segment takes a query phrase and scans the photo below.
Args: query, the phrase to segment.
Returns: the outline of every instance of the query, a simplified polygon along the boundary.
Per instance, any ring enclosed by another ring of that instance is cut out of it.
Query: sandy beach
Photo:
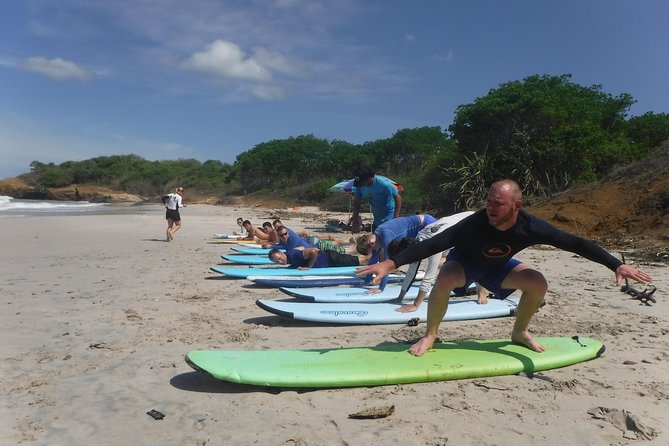
[[[647,264],[640,266],[653,276],[658,303],[648,306],[619,291],[611,271],[577,256],[547,247],[525,250],[519,258],[538,267],[550,281],[546,304],[534,318],[531,328],[537,336],[586,336],[601,340],[607,347],[603,356],[590,362],[529,376],[515,376],[377,387],[316,390],[279,390],[224,383],[192,370],[184,361],[184,355],[194,349],[275,349],[368,346],[390,341],[411,342],[423,334],[424,325],[328,326],[287,321],[255,306],[256,298],[286,298],[280,291],[253,287],[246,280],[228,280],[208,270],[231,248],[211,242],[212,233],[233,231],[238,215],[259,225],[277,215],[269,209],[192,205],[182,210],[183,228],[170,243],[165,242],[164,208],[160,205],[124,206],[119,210],[86,214],[0,216],[0,245],[5,253],[0,275],[1,378],[0,444],[53,445],[447,445],[669,445],[669,345],[669,313],[666,302],[669,274],[665,264]],[[439,332],[442,340],[509,338],[513,317],[490,320],[443,323]],[[294,229],[323,229],[326,220],[345,218],[346,214],[319,214],[318,219],[308,218],[299,210],[285,210],[284,223]],[[364,409],[394,404],[395,412],[384,419],[352,420],[347,415]],[[146,413],[154,408],[166,417],[156,421]]]

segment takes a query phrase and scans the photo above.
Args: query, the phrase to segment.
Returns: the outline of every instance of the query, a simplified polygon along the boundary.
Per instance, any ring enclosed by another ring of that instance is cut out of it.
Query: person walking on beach
[[[354,171],[354,192],[353,211],[351,221],[354,222],[361,221],[360,216],[360,210],[361,202],[364,198],[370,203],[373,215],[372,232],[380,225],[400,215],[402,200],[398,190],[392,182],[386,178],[376,175],[374,170],[370,167],[366,165],[358,166]]]
[[[377,274],[373,282],[378,283],[387,273],[401,265],[412,263],[452,247],[430,294],[425,335],[408,350],[411,355],[420,356],[432,347],[437,337],[438,328],[447,310],[451,290],[475,281],[501,297],[506,297],[517,289],[522,292],[511,337],[512,342],[523,345],[537,352],[545,352],[545,347],[538,342],[529,331],[530,321],[544,299],[548,286],[546,279],[538,270],[513,258],[515,254],[532,245],[545,244],[577,254],[607,267],[614,272],[618,285],[626,278],[648,284],[652,279],[648,274],[622,262],[600,246],[590,241],[559,230],[545,221],[522,210],[522,192],[516,181],[506,179],[495,182],[490,188],[487,197],[486,208],[477,212],[433,237],[408,248],[380,263],[358,269],[357,275]]]
[[[181,227],[181,219],[179,211],[179,208],[187,206],[182,201],[183,187],[176,187],[175,193],[171,193],[165,196],[163,200],[166,210],[166,218],[167,222],[166,239],[169,242],[173,240],[173,236]]]

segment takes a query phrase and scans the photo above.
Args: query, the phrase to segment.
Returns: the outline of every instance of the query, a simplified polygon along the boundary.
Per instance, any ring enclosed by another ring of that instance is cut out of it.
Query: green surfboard
[[[598,357],[604,350],[603,344],[597,340],[574,336],[537,338],[546,348],[545,352],[539,353],[506,340],[491,340],[436,343],[434,347],[421,357],[412,356],[407,352],[408,344],[386,343],[372,347],[292,350],[198,350],[189,352],[186,356],[186,362],[196,370],[209,374],[216,379],[237,383],[271,387],[317,388],[371,386],[476,378],[534,372],[567,366]]]

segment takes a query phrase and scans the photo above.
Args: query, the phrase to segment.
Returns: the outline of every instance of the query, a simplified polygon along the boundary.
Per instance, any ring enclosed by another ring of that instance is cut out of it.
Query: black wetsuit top
[[[517,253],[530,246],[540,244],[550,245],[582,256],[589,260],[602,264],[615,272],[622,262],[600,246],[592,242],[560,230],[545,221],[522,210],[519,213],[516,223],[507,231],[499,231],[489,224],[485,208],[466,218],[439,234],[402,251],[391,258],[397,266],[413,263],[450,248],[457,249],[468,264],[478,268],[500,269]]]

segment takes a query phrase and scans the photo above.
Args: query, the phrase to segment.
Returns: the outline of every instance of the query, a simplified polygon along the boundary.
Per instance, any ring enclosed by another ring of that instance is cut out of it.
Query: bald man
[[[403,265],[415,262],[452,247],[439,274],[428,303],[428,317],[425,335],[409,349],[409,353],[419,357],[432,347],[437,337],[438,328],[447,310],[451,291],[474,281],[501,297],[506,297],[516,290],[522,292],[511,337],[512,341],[541,353],[546,349],[529,332],[530,321],[540,306],[548,286],[542,273],[512,257],[531,245],[546,244],[577,254],[607,267],[615,273],[616,283],[621,284],[625,278],[648,284],[651,280],[650,276],[630,265],[626,265],[597,244],[557,229],[549,223],[522,210],[522,193],[518,184],[512,180],[505,179],[495,182],[489,189],[486,207],[431,238],[406,249],[378,264],[358,269],[357,275],[376,274],[374,282],[378,283],[389,271]]]

